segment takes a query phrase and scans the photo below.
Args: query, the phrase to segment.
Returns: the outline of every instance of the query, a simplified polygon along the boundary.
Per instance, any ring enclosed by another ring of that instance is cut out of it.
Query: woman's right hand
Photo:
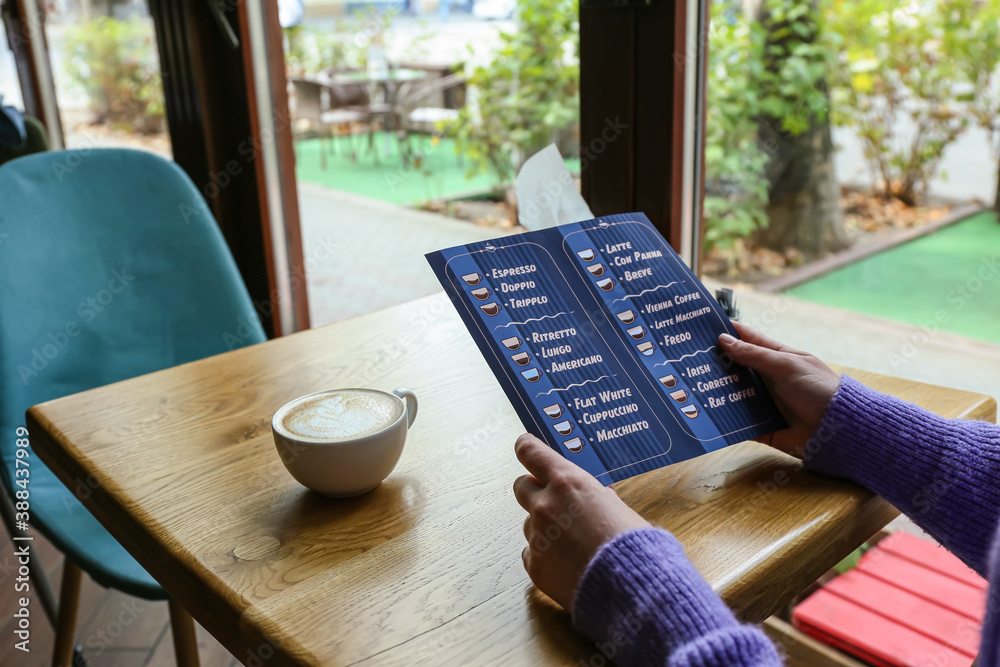
[[[739,364],[753,369],[758,373],[789,424],[788,428],[762,437],[757,440],[801,459],[807,441],[815,431],[839,385],[840,379],[836,373],[814,355],[800,351],[778,342],[742,324],[734,323],[742,340],[723,333],[719,338],[720,348]]]

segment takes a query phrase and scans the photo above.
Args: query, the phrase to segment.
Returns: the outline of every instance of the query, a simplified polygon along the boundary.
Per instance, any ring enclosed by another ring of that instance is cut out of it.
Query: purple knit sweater
[[[1000,667],[1000,622],[993,614],[1000,611],[1000,541],[991,549],[1000,515],[1000,427],[983,422],[946,420],[915,406],[867,388],[845,375],[814,439],[806,463],[811,470],[853,480],[880,494],[978,572],[991,579],[979,661],[979,667]],[[595,641],[601,652],[621,665],[669,665],[673,667],[728,667],[781,665],[779,654],[764,633],[756,627],[740,623],[690,563],[676,539],[663,530],[650,528],[628,531],[601,547],[585,571],[574,602],[573,617],[578,628]]]

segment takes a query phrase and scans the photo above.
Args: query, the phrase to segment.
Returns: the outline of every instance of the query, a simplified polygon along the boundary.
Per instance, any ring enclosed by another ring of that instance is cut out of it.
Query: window
[[[705,274],[721,280],[752,285],[855,312],[884,317],[918,327],[930,326],[971,338],[1000,343],[997,324],[1000,284],[981,279],[982,249],[1000,244],[1000,234],[991,212],[981,212],[981,203],[994,204],[997,190],[996,164],[1000,152],[997,86],[1000,3],[953,0],[896,3],[885,0],[763,0],[755,5],[711,0],[708,41],[705,176]],[[969,292],[969,298],[948,300],[953,290]]]

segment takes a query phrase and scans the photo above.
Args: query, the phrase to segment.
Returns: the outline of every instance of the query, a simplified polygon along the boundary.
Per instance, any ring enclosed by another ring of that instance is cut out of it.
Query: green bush
[[[985,25],[975,25],[970,21],[977,12],[974,0],[932,0],[899,4],[882,0],[842,0],[827,7],[830,29],[840,35],[844,43],[833,83],[835,122],[853,127],[862,142],[875,193],[887,198],[894,197],[912,207],[925,194],[928,183],[936,174],[945,149],[956,140],[969,124],[972,112],[968,103],[976,94],[961,95],[959,87],[991,48],[982,43],[989,35],[975,33]],[[915,129],[903,136],[897,118],[908,117]],[[997,39],[994,24],[992,38]]]
[[[763,70],[763,63],[759,55],[753,53],[751,26],[739,10],[719,1],[711,3],[711,29],[709,45],[705,163],[707,189],[704,205],[706,247],[729,251],[742,239],[768,223],[764,208],[767,202],[768,188],[764,172],[767,156],[757,144],[758,116],[760,108],[760,92],[756,84]]]
[[[321,29],[309,26],[301,25],[284,29],[286,66],[292,76],[313,76],[329,68],[364,67],[366,63],[365,41],[361,39],[353,39],[357,33],[358,26],[348,19],[343,19],[334,24],[333,29]]]
[[[822,16],[807,3],[796,0],[765,0],[762,9],[766,17],[763,22],[746,17],[740,6],[716,0],[711,5],[711,31],[709,35],[709,54],[705,164],[707,190],[704,205],[706,244],[708,248],[726,252],[741,249],[742,240],[767,225],[768,182],[765,173],[771,147],[758,139],[761,118],[775,119],[777,135],[798,135],[809,127],[813,119],[822,119],[826,114],[825,96],[818,91],[829,70],[829,46],[823,41]]]
[[[886,0],[807,0],[764,0],[767,25],[745,17],[739,4],[713,0],[709,44],[705,211],[707,248],[724,251],[740,247],[742,240],[766,225],[768,147],[758,140],[759,119],[780,118],[779,131],[794,135],[808,127],[810,119],[823,120],[829,97],[830,121],[853,129],[860,139],[875,194],[917,205],[937,172],[945,150],[973,122],[990,132],[995,155],[1000,157],[1000,100],[996,77],[1000,59],[1000,1],[932,0],[900,4]],[[898,119],[907,117],[916,131],[902,133]]]
[[[967,103],[970,119],[989,134],[994,160],[1000,159],[1000,83],[997,79],[1000,68],[1000,0],[989,0],[977,6],[962,3],[962,12],[958,17],[959,28],[951,32],[946,47],[949,51],[959,53],[965,64],[964,68],[966,91],[957,98]]]
[[[105,16],[67,29],[64,38],[64,67],[72,82],[86,92],[90,107],[97,115],[97,121],[133,132],[154,133],[162,131],[164,115],[163,91],[159,72],[154,31],[151,24],[134,19],[119,21]]]
[[[514,31],[501,33],[501,44],[488,65],[477,67],[469,77],[469,85],[475,92],[475,104],[468,104],[460,112],[459,118],[445,129],[456,140],[456,150],[465,154],[470,163],[469,175],[489,170],[500,184],[510,184],[523,160],[555,140],[560,132],[574,128],[579,121],[579,55],[578,0],[519,0],[517,8],[517,26]]]
[[[367,64],[368,50],[371,45],[402,47],[392,49],[394,53],[401,53],[404,60],[418,60],[425,56],[426,42],[433,36],[428,30],[416,35],[406,34],[404,44],[388,44],[393,35],[390,29],[395,16],[401,11],[396,5],[383,10],[372,7],[355,10],[350,16],[338,19],[331,26],[322,28],[306,25],[300,25],[283,29],[286,68],[291,76],[314,76],[330,68],[365,68]]]

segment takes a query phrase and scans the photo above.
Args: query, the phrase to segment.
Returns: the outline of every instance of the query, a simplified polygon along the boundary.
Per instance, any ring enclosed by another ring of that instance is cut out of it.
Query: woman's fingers
[[[787,369],[790,358],[786,352],[780,352],[770,348],[762,347],[750,342],[742,341],[728,334],[724,333],[719,336],[719,343],[724,352],[730,355],[735,362],[759,371],[766,376],[778,374],[783,368]]]
[[[784,344],[769,337],[753,328],[739,322],[732,322],[742,340],[759,346],[778,351],[783,351],[786,347]]]
[[[540,482],[532,475],[521,475],[514,481],[513,488],[515,498],[520,506],[529,512],[535,498],[542,492],[544,488]]]
[[[526,538],[530,544],[531,519],[530,515],[525,518],[523,526],[523,530],[525,538]]]
[[[519,437],[515,443],[515,452],[522,465],[542,484],[548,483],[557,472],[569,469],[577,469],[576,465],[563,457],[536,437],[526,433]]]

